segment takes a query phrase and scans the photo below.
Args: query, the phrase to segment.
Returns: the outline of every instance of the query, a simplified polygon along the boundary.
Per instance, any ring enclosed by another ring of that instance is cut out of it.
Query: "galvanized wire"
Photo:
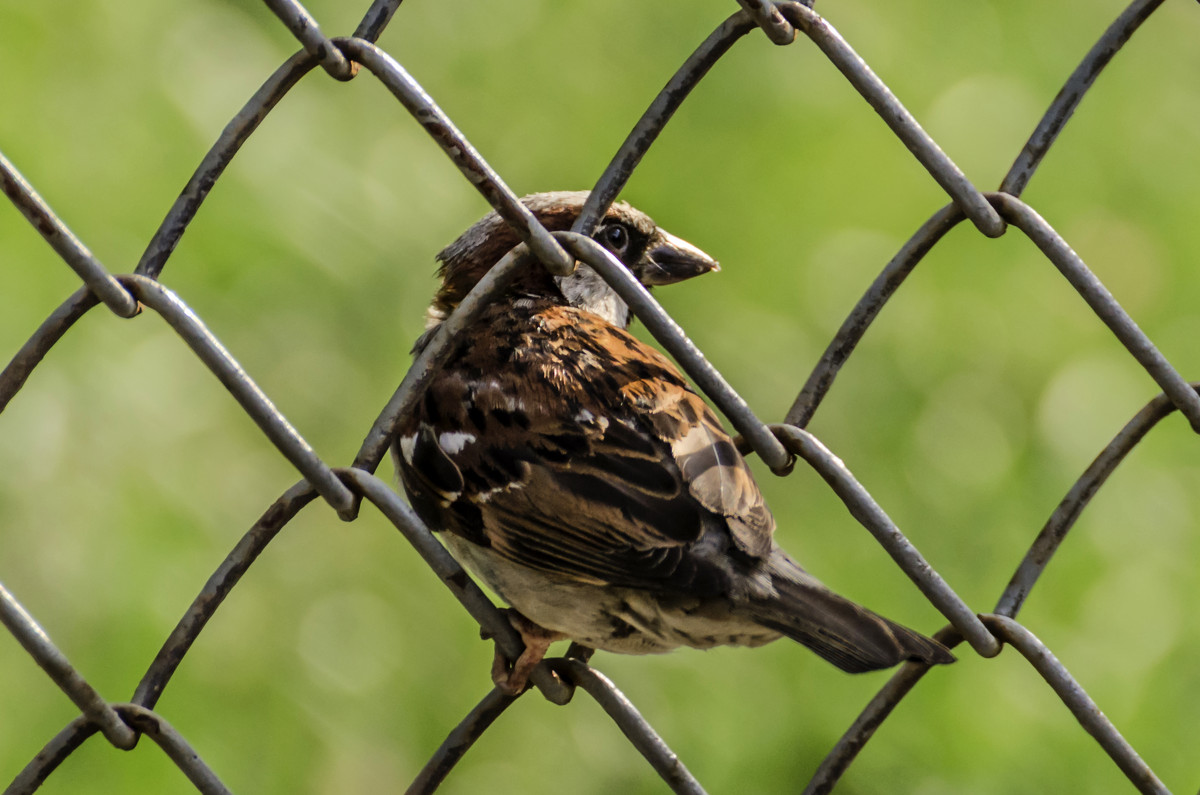
[[[779,7],[786,19],[809,36],[853,87],[857,90],[934,179],[951,197],[981,232],[990,237],[998,237],[1006,231],[1003,220],[961,170],[942,150],[883,82],[830,24],[809,8],[799,3],[782,3]]]
[[[826,482],[855,518],[867,528],[903,571],[973,647],[982,657],[992,657],[999,653],[1000,647],[975,614],[934,569],[885,513],[839,458],[809,432],[791,425],[778,425],[773,428],[789,451],[806,461]]]
[[[494,687],[467,716],[452,731],[423,768],[406,791],[407,795],[421,795],[434,792],[459,761],[479,738],[507,708],[517,701],[518,697],[509,695]]]
[[[302,481],[289,489],[275,501],[243,537],[210,577],[165,642],[137,686],[132,701],[142,707],[153,709],[177,668],[211,618],[253,563],[289,521],[318,496],[314,488],[306,481]]]
[[[987,615],[982,617],[999,638],[1019,651],[1050,686],[1074,715],[1084,729],[1091,734],[1138,790],[1147,795],[1163,795],[1169,792],[1163,784],[1107,718],[1082,687],[1053,654],[1032,632],[1007,616]]]
[[[137,302],[117,282],[111,274],[67,227],[58,219],[49,206],[1,152],[0,154],[0,188],[29,221],[98,298],[120,317],[132,317],[138,313]]]
[[[607,250],[590,238],[569,232],[555,234],[574,256],[591,266],[609,283],[661,344],[666,348],[698,385],[729,419],[751,446],[771,468],[781,474],[791,470],[792,457],[767,426],[755,416],[752,410],[687,337],[685,333],[652,297],[647,289]]]
[[[1006,643],[1020,652],[1127,777],[1142,792],[1165,792],[1166,788],[1046,645],[1016,621],[1016,615],[1082,511],[1127,454],[1166,416],[1177,409],[1200,431],[1200,392],[1183,378],[1059,233],[1019,197],[1096,77],[1162,1],[1136,0],[1112,23],[1069,78],[993,194],[978,190],[844,38],[806,3],[738,0],[742,8],[718,25],[656,96],[605,169],[571,232],[549,233],[530,213],[422,86],[376,42],[400,6],[400,0],[374,0],[351,37],[327,37],[309,11],[293,0],[264,0],[303,46],[270,76],[220,134],[155,232],[132,275],[115,276],[75,237],[11,163],[0,153],[0,187],[84,284],[37,329],[0,374],[0,412],[14,398],[46,355],[87,311],[102,302],[120,317],[134,317],[145,307],[161,315],[303,477],[268,508],[210,577],[149,665],[129,703],[106,700],[86,679],[10,591],[0,585],[0,621],[81,711],[15,778],[5,793],[31,793],[89,737],[101,732],[115,748],[131,749],[145,733],[202,793],[226,793],[228,788],[154,708],[193,644],[261,554],[293,518],[320,496],[345,520],[355,519],[364,498],[388,519],[507,658],[521,653],[521,637],[394,489],[374,475],[397,425],[453,350],[454,341],[522,268],[541,267],[566,274],[582,260],[607,280],[740,434],[744,452],[754,451],[780,476],[789,473],[798,457],[812,467],[950,624],[936,636],[951,648],[965,639],[980,657],[994,657]],[[392,397],[376,416],[350,468],[331,466],[319,456],[180,296],[157,281],[177,245],[222,173],[266,116],[317,64],[337,80],[350,80],[363,66],[392,94],[523,241],[503,257],[423,346]],[[782,425],[767,425],[621,264],[588,236],[682,103],[732,45],[758,27],[774,45],[792,45],[798,29],[809,38],[951,198],[902,246],[852,310],[810,374]],[[805,428],[871,324],[928,252],[965,218],[988,238],[1016,225],[1074,288],[1083,302],[1163,391],[1122,429],[1075,483],[1036,537],[991,614],[980,614],[964,601],[832,452]],[[566,705],[579,687],[597,701],[668,786],[679,793],[702,793],[701,786],[631,702],[573,646],[565,658],[544,661],[530,679],[548,700]],[[829,792],[898,703],[931,669],[911,662],[900,669],[858,716],[812,777],[805,792]],[[516,698],[493,689],[454,729],[418,775],[408,792],[432,792]]]
[[[770,40],[777,45],[788,45],[795,39],[795,30],[771,0],[738,0],[757,26],[761,28]]]
[[[1159,394],[1135,415],[1097,456],[1071,488],[1044,525],[1016,570],[993,612],[998,615],[1015,618],[1032,588],[1071,529],[1093,497],[1125,458],[1159,422],[1177,409],[1164,394]],[[1192,389],[1200,389],[1200,385],[1192,384]]]
[[[621,191],[637,166],[676,111],[695,87],[737,41],[755,28],[755,23],[746,11],[739,11],[722,22],[689,57],[655,98],[624,141],[597,182],[572,228],[574,232],[589,235],[593,233],[598,222]]]
[[[308,53],[333,77],[340,80],[348,80],[355,76],[357,69],[345,56],[334,43],[325,37],[316,21],[301,4],[292,0],[263,0],[300,42]]]
[[[99,727],[114,746],[125,749],[132,748],[136,741],[136,734],[125,725],[109,704],[70,663],[68,659],[53,643],[47,634],[1,582],[0,585],[0,621],[15,637],[54,682],[82,711],[87,720]]]
[[[572,681],[592,696],[610,716],[629,740],[646,759],[672,791],[684,795],[704,795],[704,790],[676,755],[657,735],[632,703],[606,676],[582,662],[568,657],[564,661],[564,668]]]

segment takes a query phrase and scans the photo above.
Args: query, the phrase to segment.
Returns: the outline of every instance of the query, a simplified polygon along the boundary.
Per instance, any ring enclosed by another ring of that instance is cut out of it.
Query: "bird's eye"
[[[600,233],[601,240],[606,247],[615,254],[619,255],[623,254],[629,243],[629,236],[628,232],[623,225],[617,224],[613,224],[603,228]]]

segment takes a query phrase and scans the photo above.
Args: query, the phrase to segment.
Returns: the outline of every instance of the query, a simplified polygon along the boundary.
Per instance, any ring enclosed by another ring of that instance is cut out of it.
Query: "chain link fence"
[[[178,667],[269,544],[308,506],[325,502],[342,520],[355,520],[365,499],[395,526],[472,618],[513,658],[520,653],[520,640],[490,600],[439,544],[390,484],[375,476],[395,425],[448,352],[452,339],[492,297],[494,279],[484,279],[423,351],[369,429],[350,465],[334,467],[309,444],[179,293],[159,281],[174,251],[225,170],[280,101],[309,73],[319,69],[337,81],[373,79],[381,83],[484,198],[519,230],[525,246],[546,267],[562,267],[582,256],[625,296],[639,319],[740,433],[743,445],[780,476],[802,466],[813,470],[949,624],[936,636],[964,657],[993,658],[1008,644],[1027,661],[1123,775],[1141,792],[1166,792],[1167,788],[1048,647],[1016,617],[1067,533],[1113,471],[1162,419],[1177,411],[1200,432],[1200,396],[1057,231],[1020,197],[1095,79],[1163,1],[1137,0],[1120,13],[1070,75],[994,193],[979,190],[833,26],[806,4],[747,0],[705,38],[651,103],[598,180],[573,234],[588,235],[698,84],[734,46],[816,47],[891,132],[948,198],[887,263],[843,322],[780,424],[765,424],[655,300],[562,234],[550,235],[522,210],[514,194],[430,94],[377,41],[399,8],[401,0],[375,0],[351,36],[328,38],[308,11],[291,0],[266,2],[302,47],[275,71],[224,129],[158,228],[132,274],[115,275],[66,227],[11,161],[0,153],[0,185],[11,201],[85,284],[48,317],[0,374],[0,410],[14,399],[42,361],[84,315],[100,305],[122,319],[157,312],[302,477],[267,509],[214,572],[154,658],[128,701],[114,701],[91,685],[85,665],[77,667],[10,590],[0,585],[0,621],[80,711],[15,777],[5,793],[32,793],[85,742],[130,751],[144,734],[204,793],[229,792],[219,775],[157,707]],[[1032,244],[1161,391],[1116,435],[1066,494],[1033,542],[990,611],[968,605],[832,451],[807,428],[840,372],[876,318],[925,256],[963,222],[988,238],[1022,235]],[[533,683],[554,704],[567,704],[580,688],[599,704],[667,786],[685,794],[704,790],[633,703],[574,647],[554,669],[539,667]],[[894,709],[920,683],[928,668],[909,663],[896,672],[854,720],[809,781],[805,792],[830,792]],[[455,727],[412,782],[409,792],[432,792],[515,699],[493,690]],[[506,267],[526,266],[515,256]],[[954,678],[953,667],[935,675]]]

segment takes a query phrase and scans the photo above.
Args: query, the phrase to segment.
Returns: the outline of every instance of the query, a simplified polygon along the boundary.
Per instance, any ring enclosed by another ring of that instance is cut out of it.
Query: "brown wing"
[[[710,563],[714,556],[696,554],[699,546],[721,551],[733,544],[748,556],[763,557],[770,551],[774,522],[746,465],[713,414],[666,359],[631,336],[584,312],[553,306],[521,322],[497,313],[484,335],[476,335],[436,380],[399,435],[397,460],[414,505],[435,527],[455,532],[516,562],[582,581],[717,592],[724,588],[724,573]]]
[[[671,455],[691,495],[703,508],[725,520],[733,541],[741,551],[753,557],[765,557],[771,550],[774,521],[745,461],[713,413],[699,396],[683,385],[666,384],[662,379],[649,379],[631,384],[623,390],[646,417],[656,437],[670,445]]]

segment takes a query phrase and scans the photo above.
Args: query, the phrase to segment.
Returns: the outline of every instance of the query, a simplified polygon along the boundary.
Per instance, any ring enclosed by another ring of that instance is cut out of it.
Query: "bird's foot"
[[[521,636],[525,649],[516,661],[510,661],[497,644],[491,672],[491,676],[495,685],[506,694],[515,696],[523,692],[528,686],[528,679],[535,667],[541,662],[551,643],[568,638],[564,634],[544,628],[528,619],[515,609],[507,609],[508,620]]]

